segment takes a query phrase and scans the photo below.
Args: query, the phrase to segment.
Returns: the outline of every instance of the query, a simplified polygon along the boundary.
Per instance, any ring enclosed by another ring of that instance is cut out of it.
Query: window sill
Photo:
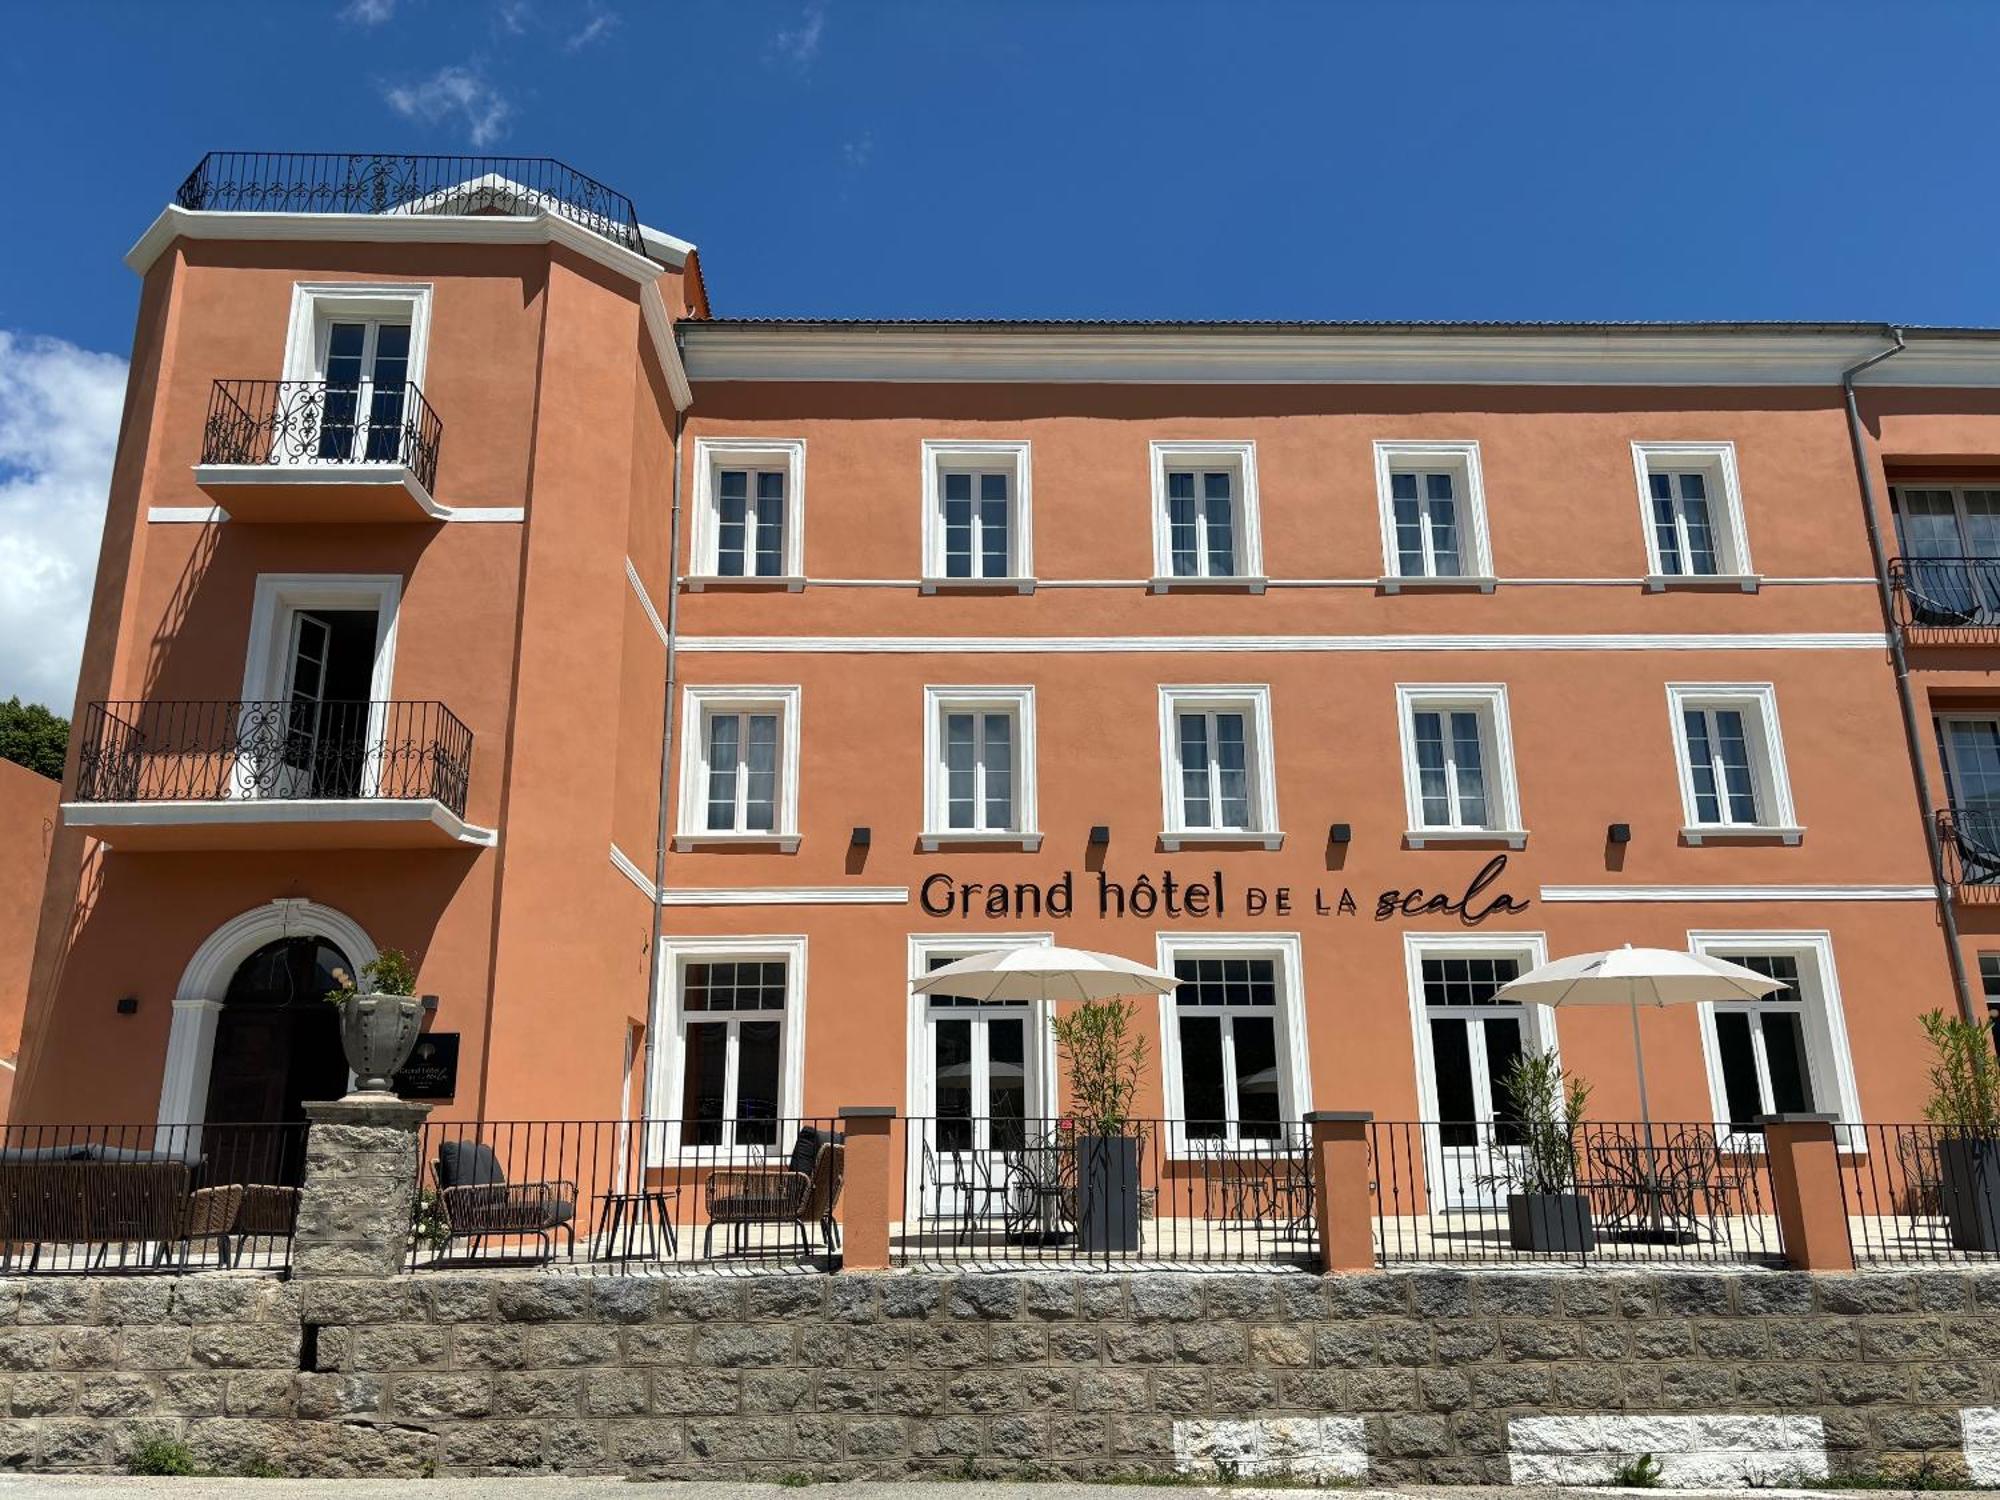
[[[1490,847],[1517,850],[1525,848],[1528,836],[1526,830],[1486,829],[1445,829],[1428,828],[1406,830],[1404,837],[1406,846],[1412,849],[1422,849],[1429,846],[1450,847]]]
[[[1680,832],[1682,841],[1689,846],[1728,843],[1763,843],[1776,842],[1786,846],[1795,846],[1801,843],[1805,829],[1795,826],[1704,826],[1683,826]]]
[[[1218,577],[1156,576],[1149,580],[1150,591],[1156,594],[1175,592],[1214,592],[1260,594],[1266,592],[1267,580],[1263,575],[1249,575]]]
[[[1158,837],[1159,847],[1166,852],[1200,848],[1259,848],[1275,852],[1282,848],[1284,837],[1282,832],[1211,830],[1163,831]]]
[[[806,587],[806,578],[801,575],[750,576],[688,575],[683,580],[689,593],[698,593],[710,591],[727,592],[733,591],[756,592],[800,592]]]
[[[988,832],[960,830],[922,833],[919,838],[919,850],[926,853],[946,852],[956,849],[988,848],[1013,849],[1031,853],[1040,851],[1043,835],[1039,832]]]
[[[675,834],[669,847],[676,852],[730,849],[766,850],[784,853],[796,853],[800,844],[800,836],[795,833],[780,834],[754,833],[696,832]]]
[[[1644,588],[1648,593],[1677,591],[1709,592],[1713,591],[1755,593],[1761,586],[1761,575],[1751,574],[1680,575],[1651,574],[1645,578]]]
[[[925,577],[919,580],[919,592],[926,595],[942,593],[1006,593],[1033,594],[1037,580],[1032,577],[1009,577],[1001,578],[961,578]]]
[[[1377,586],[1384,594],[1394,594],[1406,591],[1433,591],[1493,593],[1497,586],[1497,578],[1490,575],[1467,575],[1446,577],[1418,576],[1384,576],[1377,579]]]

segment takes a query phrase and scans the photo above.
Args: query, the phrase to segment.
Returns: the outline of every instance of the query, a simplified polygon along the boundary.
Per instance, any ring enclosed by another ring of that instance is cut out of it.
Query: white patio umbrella
[[[1136,995],[1170,993],[1181,981],[1142,963],[1116,955],[1042,944],[982,953],[941,966],[915,981],[916,992],[982,1000],[1095,1000]]]

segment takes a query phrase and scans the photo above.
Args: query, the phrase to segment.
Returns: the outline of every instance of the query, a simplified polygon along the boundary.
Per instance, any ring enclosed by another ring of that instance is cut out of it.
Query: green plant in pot
[[[1940,1127],[1934,1138],[1939,1195],[1955,1248],[1976,1252],[2000,1251],[2000,1056],[1996,1056],[1992,1023],[1977,1024],[1933,1009],[1921,1019],[1934,1053],[1930,1073],[1933,1095],[1925,1110],[1927,1120]]]
[[[1592,1087],[1588,1082],[1564,1070],[1553,1050],[1520,1053],[1501,1076],[1500,1093],[1511,1105],[1511,1143],[1503,1148],[1500,1170],[1483,1180],[1506,1187],[1510,1245],[1515,1249],[1559,1253],[1582,1253],[1595,1247],[1595,1236],[1588,1198],[1578,1190],[1578,1136]]]
[[[421,1005],[414,995],[416,971],[408,955],[392,947],[362,966],[357,980],[339,968],[333,972],[338,986],[324,997],[340,1009],[342,1049],[355,1076],[357,1093],[391,1094],[393,1075],[406,1064],[421,1031]]]
[[[1136,1029],[1133,1003],[1120,1000],[1088,1000],[1055,1017],[1052,1027],[1067,1080],[1075,1135],[1077,1242],[1088,1251],[1135,1251],[1140,1246],[1141,1134],[1131,1116],[1146,1055],[1145,1039]]]

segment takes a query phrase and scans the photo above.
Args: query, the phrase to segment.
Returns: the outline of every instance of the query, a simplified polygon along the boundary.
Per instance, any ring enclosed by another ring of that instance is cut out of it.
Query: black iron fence
[[[345,383],[318,381],[229,379],[215,381],[203,433],[202,464],[305,466],[400,464],[408,467],[427,491],[434,491],[443,425],[414,383]]]
[[[304,1161],[305,1125],[11,1125],[0,1132],[0,1273],[177,1273],[220,1269],[288,1272]]]
[[[1532,1153],[1518,1126],[1499,1123],[1377,1122],[1371,1133],[1371,1179],[1379,1263],[1485,1264],[1604,1261],[1778,1263],[1783,1253],[1762,1139],[1689,1123],[1584,1123],[1571,1144],[1572,1180],[1558,1193],[1562,1173],[1550,1175],[1547,1144]]]
[[[464,812],[472,745],[471,731],[436,701],[102,701],[88,705],[80,750],[77,798],[83,802],[435,798],[460,817]]]
[[[1946,882],[1956,892],[1967,888],[2000,886],[2000,809],[1976,808],[1971,809],[1949,808],[1937,812],[1936,820]]]
[[[1968,557],[1900,557],[1890,560],[1888,573],[1897,625],[1907,629],[1964,632],[1985,632],[2000,629],[2000,558]]]
[[[646,253],[632,200],[557,160],[543,157],[310,153],[210,152],[175,192],[176,204],[197,211],[445,215],[556,215],[639,253]]]
[[[554,1122],[427,1122],[420,1141],[420,1179],[410,1258],[411,1269],[509,1264],[605,1272],[708,1268],[833,1270],[838,1264],[846,1144],[832,1118],[761,1116],[735,1119]]]
[[[2000,1253],[2000,1133],[1929,1124],[1839,1126],[1842,1189],[1851,1245],[1857,1263],[1907,1262],[1934,1263],[1982,1262]]]
[[[1290,1120],[1238,1126],[1161,1119],[1129,1121],[1121,1134],[1105,1136],[1080,1128],[1073,1119],[979,1120],[946,1116],[900,1120],[900,1210],[891,1226],[893,1255],[903,1264],[989,1266],[1179,1264],[1307,1264],[1316,1257],[1312,1170],[1305,1125]]]

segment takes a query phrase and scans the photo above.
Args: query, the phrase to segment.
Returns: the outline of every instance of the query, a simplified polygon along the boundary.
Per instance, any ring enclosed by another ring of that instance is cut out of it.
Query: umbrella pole
[[[1646,1082],[1646,1075],[1638,1006],[1636,1000],[1636,979],[1628,979],[1628,997],[1635,1053],[1635,1060],[1646,1155],[1648,1196],[1652,1231],[1657,1238],[1662,1228],[1656,1160]]]

